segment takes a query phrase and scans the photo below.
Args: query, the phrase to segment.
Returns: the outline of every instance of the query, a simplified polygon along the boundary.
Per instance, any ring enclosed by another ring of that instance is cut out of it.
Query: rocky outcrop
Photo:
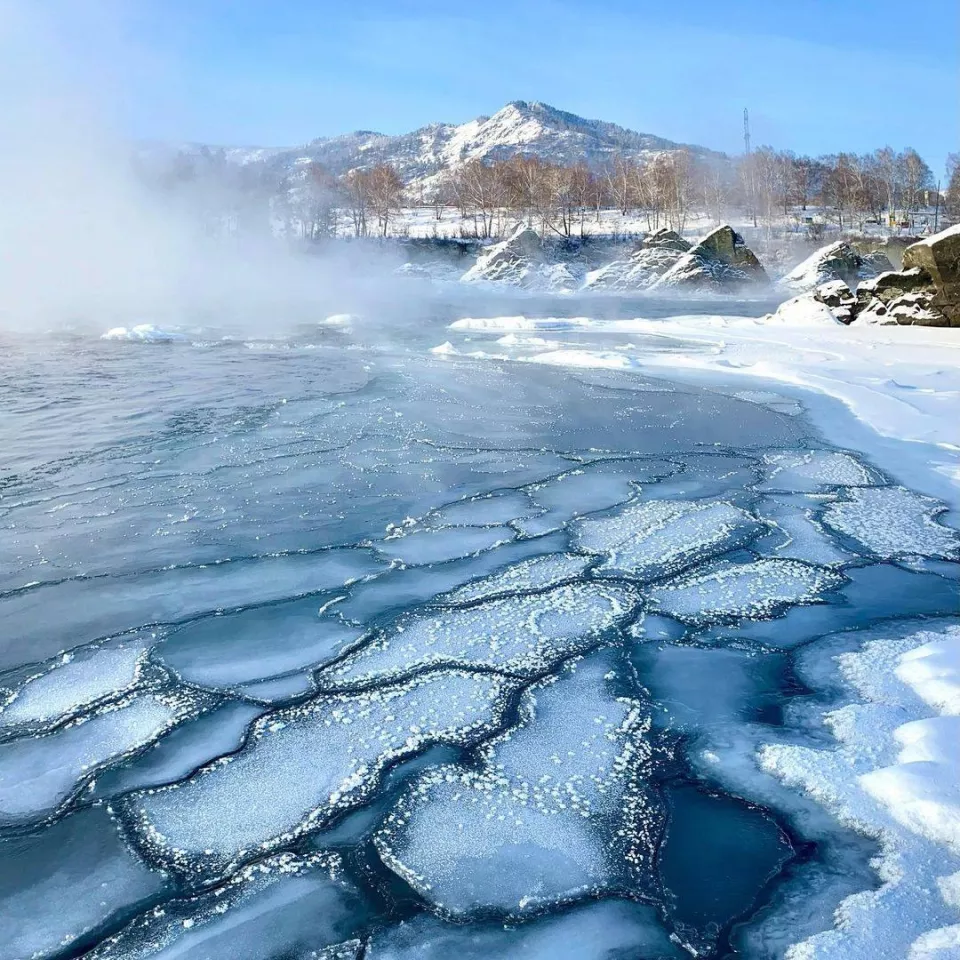
[[[682,255],[691,249],[691,244],[673,231],[661,229],[644,237],[629,258],[615,261],[587,275],[585,289],[600,290],[644,290],[651,286],[679,260]]]
[[[489,247],[480,253],[475,264],[460,278],[463,283],[493,283],[549,292],[571,292],[581,286],[584,269],[582,265],[545,244],[533,229],[520,225],[507,239]]]
[[[825,284],[841,281],[850,288],[856,287],[859,282],[875,277],[880,272],[892,270],[893,266],[883,251],[859,252],[849,241],[837,241],[816,251],[787,274],[780,282],[782,287],[799,292],[812,291]]]
[[[695,246],[685,253],[652,285],[651,289],[723,290],[734,291],[746,287],[769,282],[766,272],[755,255],[746,245],[742,237],[729,226],[721,226],[713,231]]]
[[[491,246],[481,252],[474,266],[461,277],[463,282],[489,281],[507,283],[513,285],[523,285],[532,268],[541,265],[544,259],[542,245],[539,235],[533,230],[521,225],[505,240]]]
[[[935,291],[931,306],[944,315],[952,326],[960,326],[960,223],[911,246],[904,252],[903,265],[905,269],[919,268],[930,277]]]
[[[829,308],[836,320],[847,325],[853,320],[857,303],[856,297],[844,281],[836,280],[819,286],[813,293],[813,299]]]
[[[817,287],[815,291],[788,302],[791,306],[789,314],[822,317],[825,309],[839,322],[860,325],[891,325],[960,326],[960,224],[912,245],[904,251],[903,269],[886,271],[859,284],[854,295],[843,280],[835,280]]]

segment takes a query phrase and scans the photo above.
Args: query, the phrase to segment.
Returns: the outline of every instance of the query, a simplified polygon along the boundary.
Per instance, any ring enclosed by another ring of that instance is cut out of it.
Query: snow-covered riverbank
[[[793,723],[826,732],[824,744],[757,741],[752,749],[760,771],[814,799],[840,820],[879,842],[878,888],[853,894],[840,904],[833,929],[802,940],[787,951],[791,960],[837,958],[902,958],[929,960],[960,956],[960,720],[960,623],[892,620],[881,628],[829,636],[813,642],[799,654],[806,681],[822,695],[794,710]],[[750,382],[758,400],[764,400],[763,385],[803,398],[810,413],[828,437],[850,441],[852,426],[836,422],[834,403],[818,404],[810,391],[842,401],[859,424],[855,443],[902,480],[905,473],[955,506],[960,495],[960,338],[955,330],[912,327],[852,328],[824,322],[807,312],[782,323],[782,314],[767,318],[683,316],[659,320],[601,320],[515,317],[461,319],[450,327],[453,340],[435,351],[570,367],[705,377],[734,375]]]

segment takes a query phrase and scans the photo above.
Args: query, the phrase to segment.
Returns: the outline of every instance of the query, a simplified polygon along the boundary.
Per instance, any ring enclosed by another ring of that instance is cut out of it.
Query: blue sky
[[[913,144],[939,173],[947,151],[960,149],[960,4],[955,0],[692,0],[576,0],[356,0],[350,3],[307,0],[117,0],[102,10],[98,30],[111,18],[122,123],[137,135],[221,143],[283,145],[359,128],[401,133],[435,120],[458,122],[493,112],[512,99],[539,99],[570,111],[678,140],[734,151],[742,145],[742,107],[750,107],[754,141],[810,153]],[[90,1],[74,5],[88,15]]]

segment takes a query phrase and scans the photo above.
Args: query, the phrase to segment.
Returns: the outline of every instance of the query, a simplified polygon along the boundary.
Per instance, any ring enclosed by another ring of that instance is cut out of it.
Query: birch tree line
[[[385,163],[335,176],[319,163],[310,162],[278,183],[251,165],[240,169],[234,192],[221,188],[229,167],[212,156],[193,160],[181,158],[160,183],[208,199],[215,194],[205,184],[220,182],[218,197],[230,197],[236,209],[228,215],[239,224],[256,212],[287,224],[286,233],[314,242],[333,236],[386,237],[397,232],[400,212],[407,207],[431,208],[436,222],[457,212],[462,236],[496,238],[521,221],[545,237],[580,238],[607,216],[638,229],[655,230],[664,226],[682,233],[693,215],[720,223],[736,210],[752,218],[757,227],[803,226],[807,219],[835,224],[841,229],[862,229],[870,222],[912,229],[919,213],[941,202],[930,168],[916,150],[884,147],[867,154],[841,153],[813,158],[763,146],[740,158],[681,150],[638,156],[614,155],[605,165],[559,164],[523,153],[502,160],[471,160],[419,184],[413,197],[396,169]],[[948,158],[948,181],[942,216],[960,217],[960,154]]]

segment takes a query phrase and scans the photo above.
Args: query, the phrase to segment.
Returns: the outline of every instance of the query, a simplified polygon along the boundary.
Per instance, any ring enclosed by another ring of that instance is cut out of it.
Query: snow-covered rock
[[[742,236],[726,225],[717,228],[686,253],[652,285],[651,289],[689,288],[698,289],[736,289],[759,283],[766,283],[768,278],[758,259],[746,245]]]
[[[767,315],[764,322],[794,326],[802,326],[837,325],[841,322],[829,306],[808,293],[798,296],[786,301],[778,307],[774,314]]]
[[[561,257],[546,248],[535,230],[520,224],[507,239],[491,246],[482,252],[474,265],[460,278],[463,283],[495,283],[531,289],[560,292],[576,290],[581,284],[583,273],[581,265]]]
[[[814,299],[829,308],[837,320],[848,325],[853,319],[857,301],[847,284],[840,280],[835,280],[817,287],[813,295]]]
[[[879,252],[860,254],[849,242],[840,240],[820,248],[799,264],[781,280],[781,286],[796,292],[807,292],[830,282],[841,281],[851,288],[855,288],[860,281],[875,277],[878,273],[891,270],[892,265],[885,255]]]
[[[638,249],[628,258],[615,261],[598,270],[588,274],[584,289],[635,290],[648,288],[673,266],[691,248],[691,244],[673,231],[662,229],[649,235],[642,240]]]
[[[960,223],[909,247],[904,251],[903,262],[904,269],[918,268],[931,278],[936,294],[932,306],[947,319],[948,325],[960,326]]]

